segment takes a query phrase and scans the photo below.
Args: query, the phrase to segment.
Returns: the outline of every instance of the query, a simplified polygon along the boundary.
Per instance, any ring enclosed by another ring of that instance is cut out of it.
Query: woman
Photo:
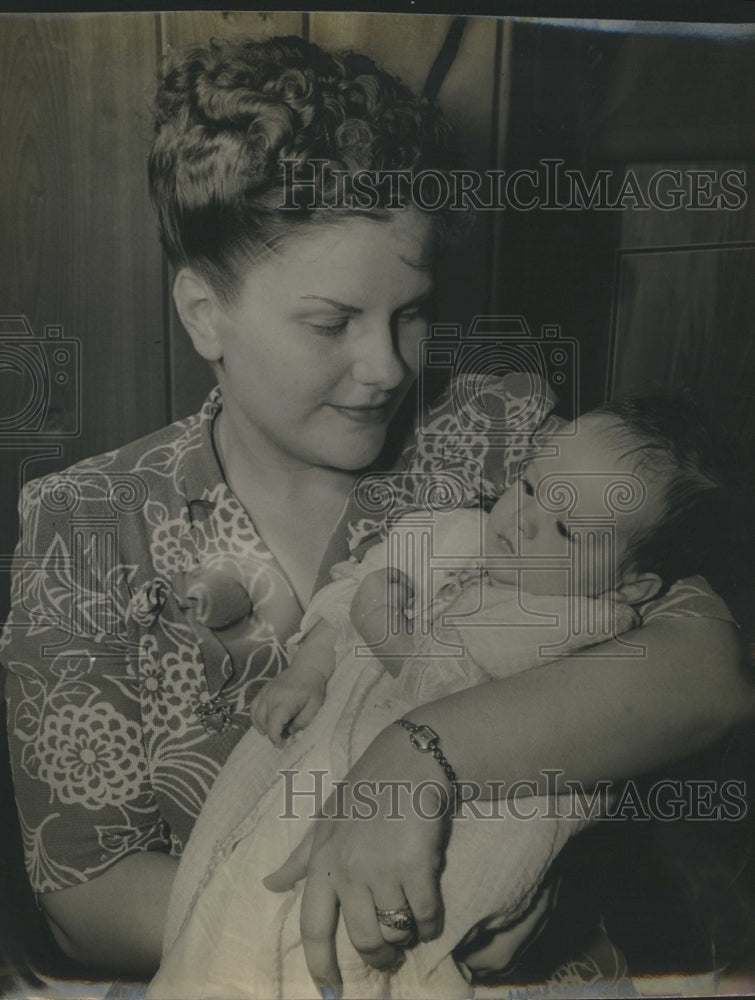
[[[15,784],[31,879],[59,945],[73,959],[126,973],[151,975],[157,965],[167,903],[179,856],[212,781],[247,724],[250,703],[264,680],[284,667],[283,643],[294,630],[319,577],[348,552],[343,510],[359,471],[381,460],[388,426],[417,374],[418,345],[426,333],[434,254],[450,224],[443,214],[385,207],[396,193],[386,187],[365,208],[317,208],[318,197],[332,205],[360,170],[450,169],[456,160],[441,116],[359,55],[337,60],[298,39],[222,43],[191,54],[167,73],[160,89],[150,175],[164,243],[177,272],[173,295],[196,350],[214,367],[220,387],[198,415],[132,445],[26,487],[11,620],[4,639]],[[458,776],[474,781],[538,779],[541,768],[555,766],[584,783],[635,773],[705,746],[751,712],[751,688],[740,675],[737,639],[726,611],[711,593],[683,619],[660,615],[645,631],[647,658],[639,665],[606,656],[571,662],[456,696],[412,712],[412,720],[432,725]],[[314,839],[273,880],[280,887],[307,872],[303,920],[313,978],[330,989],[339,981],[332,943],[339,906],[354,944],[373,965],[392,963],[407,935],[378,923],[374,906],[398,910],[408,902],[421,937],[435,935],[441,919],[436,884],[444,825],[407,818],[399,856],[386,854],[386,818],[371,823],[321,824]],[[233,663],[217,635],[191,615],[186,590],[193,571],[231,556],[241,568],[251,651],[245,663]],[[414,752],[404,730],[392,726],[378,737],[351,776],[389,779],[398,760],[404,780],[437,779],[437,760]],[[336,170],[317,170],[288,199],[280,160],[325,161]],[[108,563],[100,529],[104,513],[118,514],[117,559]]]

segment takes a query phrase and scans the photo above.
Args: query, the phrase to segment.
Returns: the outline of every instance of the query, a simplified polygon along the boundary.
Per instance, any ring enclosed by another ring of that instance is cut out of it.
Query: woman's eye
[[[560,535],[568,540],[568,541],[573,543],[576,540],[572,534],[562,521],[556,521],[556,527]]]
[[[397,315],[398,324],[402,325],[407,325],[419,321],[426,322],[429,315],[429,302],[423,302],[401,312]]]
[[[424,312],[420,309],[414,309],[400,313],[398,317],[399,324],[408,324],[420,319],[424,319]]]
[[[333,336],[342,333],[346,328],[348,324],[348,319],[334,320],[332,323],[326,322],[319,323],[309,322],[308,326],[318,334],[325,336]]]

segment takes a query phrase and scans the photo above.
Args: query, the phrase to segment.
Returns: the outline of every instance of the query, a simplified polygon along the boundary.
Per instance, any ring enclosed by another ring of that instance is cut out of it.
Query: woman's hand
[[[342,801],[327,803],[326,816],[317,821],[307,838],[279,870],[265,880],[266,887],[275,891],[285,891],[306,875],[301,914],[302,940],[309,969],[316,986],[337,989],[342,983],[336,959],[335,935],[340,909],[352,944],[367,964],[382,969],[393,968],[402,959],[398,945],[405,946],[415,939],[430,940],[440,933],[442,926],[442,904],[439,891],[439,876],[449,821],[446,814],[446,780],[435,759],[412,749],[405,731],[393,725],[380,734],[350,772]],[[412,909],[417,932],[396,931],[378,922],[375,909],[398,909],[407,905]],[[420,799],[416,790],[425,782]]]
[[[411,711],[409,718],[440,733],[444,752],[461,778],[476,783],[483,795],[525,779],[549,794],[544,768],[558,768],[564,779],[579,781],[588,789],[598,780],[627,778],[703,750],[737,724],[751,720],[755,712],[755,686],[740,668],[740,650],[733,625],[708,618],[648,623],[641,634],[646,649],[642,658],[627,658],[618,640],[605,643],[590,656],[577,656],[464,691]],[[386,943],[372,907],[397,908],[399,890],[413,908],[421,938],[431,938],[439,932],[442,914],[437,878],[443,852],[445,819],[423,820],[411,809],[390,821],[391,805],[385,785],[371,821],[319,820],[311,840],[265,883],[270,889],[285,890],[307,876],[302,916],[304,946],[312,976],[318,985],[336,987],[340,981],[334,951],[339,904],[354,944],[369,964],[387,967],[399,956],[396,948]],[[439,778],[435,759],[412,750],[402,729],[393,725],[381,733],[348,775],[350,786],[344,804],[347,811],[353,805],[356,780],[379,782],[392,778],[396,768],[415,790],[420,782]]]

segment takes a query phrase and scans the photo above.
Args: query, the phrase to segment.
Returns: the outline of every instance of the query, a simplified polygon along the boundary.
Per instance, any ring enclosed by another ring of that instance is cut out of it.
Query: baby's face
[[[608,416],[587,414],[579,419],[578,434],[568,435],[576,427],[567,424],[566,432],[542,440],[537,456],[524,467],[519,478],[495,504],[485,525],[485,566],[494,582],[521,586],[522,591],[538,594],[571,594],[575,596],[594,596],[619,585],[618,569],[635,535],[645,533],[660,513],[657,500],[627,459],[621,459],[623,448],[615,439],[615,428]],[[610,506],[620,506],[632,492],[637,499],[629,512],[613,512]],[[519,562],[519,570],[512,565],[512,555],[526,561]]]

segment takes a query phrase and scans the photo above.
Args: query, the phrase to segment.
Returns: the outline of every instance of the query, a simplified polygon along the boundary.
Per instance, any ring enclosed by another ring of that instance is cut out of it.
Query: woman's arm
[[[169,898],[179,859],[167,854],[152,851],[129,855],[101,875],[87,882],[38,897],[59,947],[70,958],[89,967],[99,967],[125,975],[150,978],[156,973],[160,960],[163,931]]]
[[[460,780],[479,782],[527,780],[543,784],[542,769],[559,768],[566,778],[589,785],[602,778],[621,778],[656,768],[705,748],[737,724],[752,718],[755,708],[755,688],[741,667],[741,655],[735,627],[718,619],[657,620],[641,629],[646,653],[641,659],[618,656],[624,647],[613,641],[597,647],[595,655],[570,658],[462,692],[412,711],[409,718],[429,725],[440,735],[441,747]],[[398,950],[384,941],[372,910],[373,891],[389,880],[402,886],[417,919],[420,937],[435,937],[443,919],[437,876],[442,862],[443,822],[421,818],[408,808],[402,814],[401,838],[395,836],[396,822],[385,819],[392,805],[388,791],[376,797],[379,813],[371,822],[338,823],[323,818],[312,837],[266,885],[281,890],[307,875],[302,911],[302,936],[311,973],[317,985],[336,986],[340,981],[333,943],[339,905],[352,940],[366,962],[383,968],[396,961]],[[445,780],[437,761],[412,749],[405,731],[392,725],[377,737],[349,775],[350,781]]]
[[[707,748],[731,728],[755,715],[755,686],[743,669],[736,627],[727,622],[703,617],[654,621],[633,634],[634,642],[641,639],[646,651],[642,657],[626,657],[626,647],[615,639],[595,647],[592,655],[574,656],[480,687],[472,688],[410,712],[411,720],[428,724],[442,734],[444,750],[460,778],[474,782],[527,780],[539,782],[543,791],[542,769],[560,768],[566,777],[590,785],[602,778],[619,779],[649,771]]]
[[[177,861],[168,855],[169,840],[151,781],[139,688],[135,635],[122,620],[106,628],[100,609],[127,606],[129,593],[124,574],[107,573],[93,556],[78,568],[69,547],[73,524],[51,499],[70,493],[79,498],[80,523],[101,521],[106,482],[95,471],[90,478],[73,470],[27,484],[20,502],[21,535],[14,562],[11,613],[2,641],[9,744],[15,795],[25,842],[30,881],[61,950],[74,960],[120,973],[152,974],[159,960],[164,918]],[[122,857],[125,847],[135,853]]]

